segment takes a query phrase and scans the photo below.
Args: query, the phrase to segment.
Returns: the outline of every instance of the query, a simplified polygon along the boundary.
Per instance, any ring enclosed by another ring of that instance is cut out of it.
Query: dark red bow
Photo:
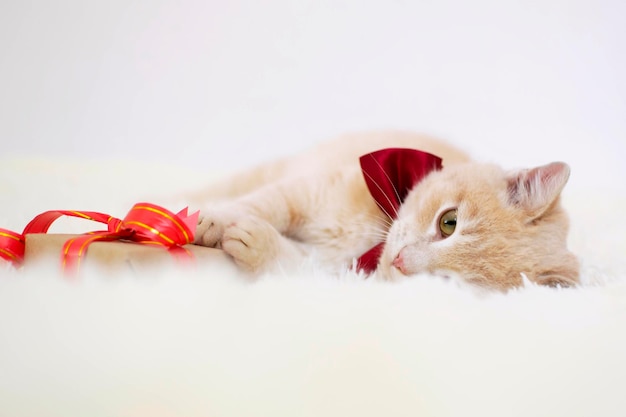
[[[360,164],[368,190],[382,211],[392,220],[396,219],[399,208],[411,189],[432,171],[440,170],[442,166],[442,159],[429,153],[411,149],[397,148],[387,148],[360,157]],[[361,270],[367,273],[373,272],[377,267],[378,261],[385,243],[381,242],[357,259],[357,270]]]

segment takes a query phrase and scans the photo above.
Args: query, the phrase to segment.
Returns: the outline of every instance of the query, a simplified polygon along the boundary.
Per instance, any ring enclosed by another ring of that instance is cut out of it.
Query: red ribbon
[[[23,262],[25,249],[25,243],[23,235],[13,232],[9,230],[0,228],[0,258],[7,260],[15,265],[19,265]]]
[[[176,259],[186,259],[193,258],[192,253],[186,250],[183,245],[193,242],[199,211],[189,216],[186,208],[175,214],[166,209],[159,206],[147,203],[139,203],[134,205],[123,220],[99,212],[54,210],[45,212],[37,216],[26,226],[22,235],[11,232],[5,234],[12,236],[5,238],[20,242],[21,246],[14,245],[9,249],[17,254],[11,260],[18,265],[23,261],[24,247],[24,236],[31,233],[46,233],[53,222],[63,216],[77,217],[102,223],[107,225],[107,230],[87,233],[70,239],[64,244],[61,255],[62,266],[64,271],[71,274],[77,272],[90,244],[97,241],[103,241],[124,240],[144,244],[150,244],[166,248]],[[0,239],[0,248],[5,249],[10,248],[4,245],[4,241]],[[0,238],[5,230],[0,229]]]
[[[417,184],[432,171],[440,170],[442,166],[442,159],[429,153],[411,149],[397,148],[387,148],[360,157],[360,164],[368,190],[382,211],[392,220],[396,219],[399,208],[410,191]],[[361,270],[367,273],[373,272],[376,268],[385,243],[381,242],[357,259],[357,270]]]

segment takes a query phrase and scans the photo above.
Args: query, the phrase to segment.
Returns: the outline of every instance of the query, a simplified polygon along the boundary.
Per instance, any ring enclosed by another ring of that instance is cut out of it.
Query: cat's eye
[[[448,210],[441,215],[439,222],[439,227],[442,237],[446,238],[453,234],[455,230],[457,221],[457,209]]]

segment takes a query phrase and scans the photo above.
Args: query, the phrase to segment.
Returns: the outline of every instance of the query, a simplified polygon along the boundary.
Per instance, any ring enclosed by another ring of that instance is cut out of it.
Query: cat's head
[[[449,277],[459,277],[465,281],[489,288],[506,289],[523,283],[522,273],[538,284],[570,286],[579,282],[579,266],[577,258],[567,250],[568,218],[561,206],[559,196],[569,177],[569,168],[565,163],[557,162],[532,169],[507,172],[494,165],[473,163],[451,166],[430,174],[408,194],[389,232],[378,270],[388,278],[425,273]]]

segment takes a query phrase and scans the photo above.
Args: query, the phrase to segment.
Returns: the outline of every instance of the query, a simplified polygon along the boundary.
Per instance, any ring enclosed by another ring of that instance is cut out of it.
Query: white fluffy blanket
[[[620,215],[626,208],[624,197],[567,189],[564,199],[572,218],[571,246],[583,262],[584,286],[565,290],[530,286],[503,294],[482,295],[426,276],[393,284],[361,280],[355,275],[326,276],[311,266],[296,276],[266,276],[252,284],[225,270],[210,267],[193,274],[168,269],[152,276],[107,276],[93,272],[75,285],[60,279],[54,264],[25,272],[5,267],[0,274],[0,416],[554,416],[622,416],[626,411],[626,277],[623,256],[626,247]],[[35,215],[50,208],[96,210],[122,217],[134,202],[148,200],[178,210],[184,203],[162,198],[206,183],[206,177],[173,167],[110,161],[55,161],[7,159],[0,164],[0,227],[19,230]],[[73,232],[94,229],[76,220],[53,225],[53,231]]]

